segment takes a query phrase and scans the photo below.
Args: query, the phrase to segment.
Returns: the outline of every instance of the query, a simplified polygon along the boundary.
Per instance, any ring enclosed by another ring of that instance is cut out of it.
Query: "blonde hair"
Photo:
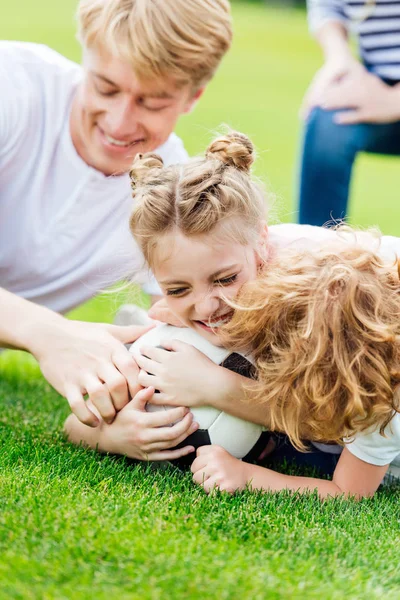
[[[273,430],[285,431],[298,449],[304,449],[304,439],[342,443],[344,439],[374,426],[382,432],[398,409],[394,394],[394,387],[400,383],[400,292],[399,275],[392,265],[385,264],[375,253],[356,244],[339,240],[339,244],[323,246],[313,251],[282,249],[266,268],[259,279],[244,286],[238,298],[238,307],[231,321],[222,328],[221,337],[229,348],[250,350],[255,358],[258,375],[258,388],[253,400],[265,404],[267,425]]]
[[[230,46],[232,37],[232,27],[229,2],[225,0],[81,0],[78,7],[78,38],[85,47],[99,46],[110,50],[112,54],[128,62],[138,77],[145,79],[167,76],[174,78],[177,85],[191,84],[195,89],[204,85],[212,78],[222,58]]]
[[[244,245],[258,239],[262,222],[265,217],[266,210],[264,193],[261,188],[250,175],[250,168],[254,159],[254,147],[246,136],[237,132],[232,132],[213,141],[207,149],[205,157],[194,159],[183,165],[163,166],[162,160],[158,155],[151,153],[136,156],[130,172],[133,193],[134,205],[130,220],[131,231],[140,247],[147,262],[151,267],[158,240],[162,234],[178,230],[186,236],[193,236],[212,233],[216,226],[222,223],[225,227],[225,232],[238,242]]]

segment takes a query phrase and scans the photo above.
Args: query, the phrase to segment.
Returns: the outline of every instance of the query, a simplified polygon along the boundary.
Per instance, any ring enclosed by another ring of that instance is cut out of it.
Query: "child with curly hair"
[[[257,382],[248,393],[249,406],[264,406],[266,419],[271,430],[285,432],[294,446],[301,450],[305,449],[304,440],[335,442],[345,446],[331,481],[283,475],[261,467],[242,464],[219,451],[217,457],[198,458],[193,465],[196,480],[207,487],[229,469],[232,474],[232,489],[239,489],[249,484],[254,489],[280,490],[287,489],[303,491],[317,489],[321,497],[344,494],[359,497],[373,495],[383,478],[390,462],[400,453],[400,297],[399,264],[384,260],[374,252],[375,240],[371,234],[369,244],[360,245],[353,234],[347,232],[334,242],[326,243],[312,250],[291,247],[281,250],[263,271],[259,278],[243,287],[235,305],[235,314],[221,332],[221,339],[231,348],[251,351],[257,370]],[[368,242],[368,235],[364,233],[364,242]]]

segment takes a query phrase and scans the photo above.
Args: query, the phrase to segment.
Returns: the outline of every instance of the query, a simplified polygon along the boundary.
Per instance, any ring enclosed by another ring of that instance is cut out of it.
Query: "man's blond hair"
[[[213,76],[222,58],[230,46],[232,35],[232,26],[229,1],[225,0],[81,0],[78,7],[78,37],[85,48],[102,47],[117,57],[131,64],[136,75],[142,79],[153,79],[157,77],[173,77],[177,85],[190,84],[195,89],[205,85]]]

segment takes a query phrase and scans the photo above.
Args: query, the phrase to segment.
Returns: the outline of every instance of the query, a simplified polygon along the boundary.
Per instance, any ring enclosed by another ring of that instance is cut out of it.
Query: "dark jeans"
[[[319,475],[323,475],[332,476],[338,461],[341,455],[322,451],[310,444],[308,448],[308,452],[300,452],[291,444],[287,436],[283,434],[271,434],[276,445],[275,450],[269,455],[265,459],[262,464],[269,466],[273,469],[283,464],[291,465],[299,468],[300,470],[304,468],[313,468],[317,471]]]
[[[299,203],[299,223],[320,226],[332,219],[338,220],[346,217],[353,164],[359,152],[364,152],[394,155],[400,155],[400,121],[388,124],[370,124],[338,125],[332,120],[336,111],[327,111],[316,107],[311,113],[305,125],[303,138],[300,164]],[[386,183],[383,180],[382,191]]]

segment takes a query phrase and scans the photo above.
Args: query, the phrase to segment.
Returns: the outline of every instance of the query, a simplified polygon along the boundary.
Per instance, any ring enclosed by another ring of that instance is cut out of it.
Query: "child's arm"
[[[188,446],[175,450],[171,450],[197,429],[198,425],[193,423],[193,417],[187,409],[182,407],[160,412],[146,412],[145,406],[155,391],[152,387],[138,392],[135,396],[117,415],[115,419],[111,424],[106,424],[101,418],[99,427],[93,428],[82,424],[72,413],[65,422],[64,430],[69,441],[77,445],[81,444],[100,451],[123,455],[140,460],[172,460],[186,455],[194,451],[193,446]],[[93,406],[89,407],[99,417],[97,410]]]
[[[152,397],[151,403],[162,405],[194,407],[208,405],[217,408],[234,416],[260,424],[268,425],[267,412],[265,405],[254,404],[250,407],[247,401],[247,390],[251,390],[252,380],[215,364],[201,352],[192,346],[180,341],[174,340],[163,345],[165,349],[145,346],[141,350],[145,356],[137,356],[136,361],[141,370],[138,377],[138,381],[143,387],[151,386],[160,391]]]
[[[218,446],[205,446],[198,449],[196,458],[192,465],[193,478],[195,482],[202,486],[207,493],[216,487],[223,491],[233,492],[248,487],[252,490],[263,490],[273,492],[287,489],[292,491],[309,492],[316,490],[322,499],[341,495],[359,498],[373,496],[384,477],[388,466],[376,466],[365,462],[352,455],[348,449],[344,449],[337,466],[332,481],[308,477],[292,476],[281,474],[266,468],[242,462],[234,457]]]

